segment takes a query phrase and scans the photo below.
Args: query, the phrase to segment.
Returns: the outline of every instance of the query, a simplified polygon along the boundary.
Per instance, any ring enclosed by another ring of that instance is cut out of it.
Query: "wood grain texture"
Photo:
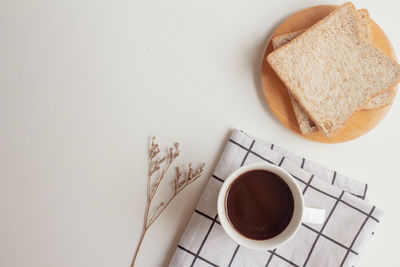
[[[385,116],[392,106],[390,105],[374,110],[364,110],[356,112],[346,125],[342,131],[330,139],[327,138],[320,132],[310,135],[302,135],[298,127],[297,121],[293,111],[289,96],[286,88],[266,61],[266,56],[273,51],[271,39],[275,36],[310,27],[333,11],[338,6],[332,5],[322,5],[309,8],[298,12],[291,16],[278,26],[272,35],[267,45],[262,59],[261,76],[261,81],[265,96],[274,115],[288,128],[307,139],[318,142],[329,143],[336,143],[350,141],[363,135],[375,127]],[[371,20],[372,38],[372,43],[390,57],[396,59],[394,50],[390,41],[384,32],[375,22]]]

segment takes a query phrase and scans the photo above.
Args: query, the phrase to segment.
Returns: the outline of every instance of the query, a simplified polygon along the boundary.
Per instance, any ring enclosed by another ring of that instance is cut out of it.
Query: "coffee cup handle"
[[[322,224],[324,221],[326,213],[327,212],[323,209],[316,208],[304,207],[303,213],[302,222],[305,223]]]

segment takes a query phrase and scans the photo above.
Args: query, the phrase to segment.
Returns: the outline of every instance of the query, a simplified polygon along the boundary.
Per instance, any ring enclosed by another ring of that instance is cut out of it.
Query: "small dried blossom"
[[[160,163],[159,161],[155,161],[154,164],[153,170],[152,168],[150,171],[150,176],[151,176],[157,171],[160,169]]]
[[[159,164],[161,164],[165,161],[166,157],[165,156],[163,157],[159,160]]]
[[[159,153],[160,152],[159,145],[154,142],[156,138],[156,136],[153,136],[151,139],[151,144],[149,152],[150,156],[150,160],[153,160]]]
[[[206,163],[202,163],[199,168],[198,168],[194,170],[192,168],[190,163],[189,166],[190,173],[188,173],[188,179],[189,181],[197,179],[199,176],[200,178],[200,176],[203,171],[205,164]]]
[[[162,213],[180,191],[200,177],[206,164],[202,163],[199,168],[194,170],[190,162],[186,177],[183,177],[181,170],[178,166],[175,168],[176,174],[174,181],[174,191],[167,201],[163,201],[156,205],[151,215],[148,213],[152,205],[152,201],[156,193],[158,188],[165,176],[169,168],[173,162],[180,154],[179,148],[180,144],[176,142],[169,149],[167,155],[157,159],[157,157],[160,152],[159,145],[155,141],[156,137],[152,136],[149,151],[148,193],[148,195],[144,218],[144,223],[141,236],[138,243],[131,266],[134,267],[135,261],[145,235],[147,231]],[[157,177],[152,185],[153,175]]]
[[[174,180],[174,191],[176,194],[179,188],[179,185],[182,174],[178,165],[175,169],[176,171],[176,176]]]

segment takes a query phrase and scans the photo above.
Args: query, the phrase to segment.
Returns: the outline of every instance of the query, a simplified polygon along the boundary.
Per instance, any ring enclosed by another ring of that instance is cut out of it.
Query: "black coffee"
[[[294,199],[289,187],[284,180],[277,175],[271,172],[263,170],[253,170],[240,175],[230,186],[227,192],[225,209],[229,220],[232,226],[241,234],[248,238],[256,240],[263,240],[271,238],[281,233],[288,225],[292,218],[294,209]]]

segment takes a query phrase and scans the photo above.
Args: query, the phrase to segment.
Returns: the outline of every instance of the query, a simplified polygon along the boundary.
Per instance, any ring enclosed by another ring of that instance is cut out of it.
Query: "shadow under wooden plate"
[[[265,96],[275,116],[287,127],[303,137],[313,141],[328,143],[336,143],[349,141],[359,137],[372,129],[382,120],[389,110],[391,105],[386,106],[378,109],[366,111],[363,110],[356,112],[346,125],[344,129],[332,138],[328,139],[320,132],[310,135],[302,135],[299,129],[286,88],[272,69],[266,60],[266,56],[273,51],[271,40],[274,36],[283,34],[302,29],[308,28],[332,12],[338,6],[330,5],[323,5],[309,8],[296,13],[280,24],[270,38],[265,50],[262,61],[261,74],[261,81]],[[396,56],[390,40],[379,26],[371,20],[372,38],[372,43],[387,55],[396,60]]]

